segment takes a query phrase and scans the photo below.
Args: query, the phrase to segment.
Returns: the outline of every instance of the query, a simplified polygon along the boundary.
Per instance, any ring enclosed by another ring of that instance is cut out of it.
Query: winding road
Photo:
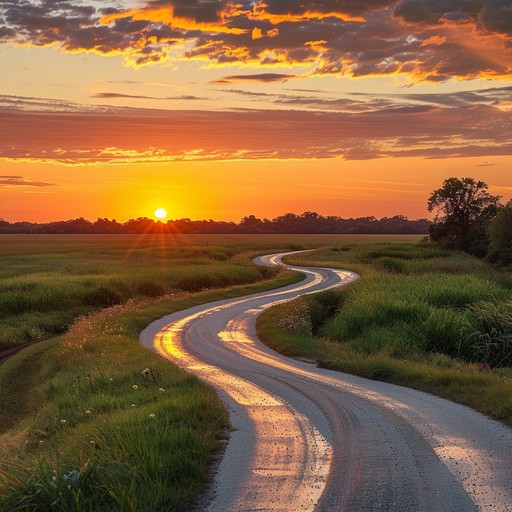
[[[216,473],[212,491],[201,501],[200,508],[209,512],[276,511],[334,511],[357,512],[381,511],[428,512],[512,511],[512,430],[468,408],[419,391],[318,368],[312,364],[287,358],[269,349],[258,340],[255,327],[256,317],[267,308],[302,295],[349,284],[358,279],[358,275],[349,271],[283,265],[281,258],[289,252],[257,258],[254,262],[265,265],[282,265],[306,275],[302,282],[276,290],[203,305],[169,315],[151,324],[140,334],[142,343],[215,387],[229,412],[233,429]]]

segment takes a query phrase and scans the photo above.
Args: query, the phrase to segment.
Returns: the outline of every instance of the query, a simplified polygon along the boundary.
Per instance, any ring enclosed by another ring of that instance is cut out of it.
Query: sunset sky
[[[345,217],[406,215],[412,218],[429,217],[425,204],[430,192],[450,176],[479,178],[489,184],[491,193],[512,199],[512,0],[144,0],[0,0],[0,217],[11,222],[108,217],[122,221],[152,214],[157,207],[164,207],[172,218],[236,220],[248,214],[271,218],[284,213],[309,211]]]

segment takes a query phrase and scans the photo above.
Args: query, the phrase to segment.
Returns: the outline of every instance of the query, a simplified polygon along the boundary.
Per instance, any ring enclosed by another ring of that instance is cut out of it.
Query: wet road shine
[[[512,430],[467,408],[418,391],[317,368],[313,365],[284,357],[269,349],[258,340],[255,327],[256,317],[267,308],[302,295],[349,284],[360,277],[355,273],[339,270],[286,266],[306,275],[302,282],[276,290],[199,306],[169,315],[153,323],[140,334],[142,343],[215,387],[229,412],[233,431],[216,473],[213,488],[201,502],[200,508],[209,512],[278,511],[343,511],[347,512],[392,511],[428,511],[451,512],[489,511],[512,512]],[[281,265],[282,253],[257,258],[256,264]]]

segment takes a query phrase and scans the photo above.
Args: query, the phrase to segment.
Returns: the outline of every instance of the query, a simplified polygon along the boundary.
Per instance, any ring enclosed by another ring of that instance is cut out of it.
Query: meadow
[[[302,279],[297,273],[255,267],[250,260],[257,254],[343,243],[365,243],[386,240],[381,236],[274,236],[270,235],[162,237],[108,236],[0,236],[1,309],[0,313],[3,348],[57,334],[61,334],[28,347],[0,365],[0,510],[19,511],[156,511],[187,510],[210,479],[210,468],[228,430],[227,418],[214,393],[205,385],[138,344],[138,333],[151,321],[169,313],[202,303],[277,287]],[[396,242],[421,238],[394,236]]]
[[[276,275],[276,270],[252,265],[249,255],[259,252],[317,247],[330,243],[344,236],[272,235],[196,235],[184,236],[158,234],[145,236],[127,235],[0,235],[0,351],[34,340],[46,338],[64,332],[76,317],[104,307],[120,304],[131,298],[142,297],[155,297],[177,291],[197,292],[201,290],[256,282]],[[383,238],[378,235],[347,238],[361,242]],[[394,241],[405,237],[393,236]],[[412,235],[413,240],[420,237]]]
[[[275,349],[289,355],[308,358],[325,367],[418,388],[463,403],[512,425],[512,272],[494,267],[469,255],[443,250],[430,245],[421,244],[395,244],[341,245],[306,254],[290,256],[284,261],[294,264],[350,269],[359,273],[363,278],[343,290],[333,290],[299,299],[272,309],[260,317],[258,327],[261,338]]]

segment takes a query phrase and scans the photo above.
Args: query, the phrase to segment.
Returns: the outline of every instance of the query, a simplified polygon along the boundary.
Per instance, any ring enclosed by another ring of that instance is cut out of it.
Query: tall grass
[[[58,240],[52,245],[46,240],[42,252],[38,252],[38,244],[34,244],[33,253],[29,253],[23,242],[17,255],[11,245],[4,255],[0,249],[0,349],[28,341],[62,333],[77,316],[97,309],[123,303],[133,297],[155,297],[178,290],[193,291],[250,283],[271,277],[276,274],[275,270],[251,265],[246,250],[246,246],[200,245],[153,246],[149,241],[140,242],[136,248],[121,250],[116,244],[115,237],[109,237],[114,239],[112,247],[102,245],[98,248],[94,239],[86,250],[82,241],[78,249],[70,245],[67,251],[63,251],[63,240]]]
[[[381,236],[235,235],[158,236],[102,235],[0,235],[0,350],[26,342],[62,333],[77,316],[105,307],[122,303],[131,298],[140,297],[156,297],[179,290],[192,291],[252,283],[273,277],[278,270],[252,265],[250,255],[259,253],[315,247],[338,240],[349,240],[354,243],[375,239],[389,239]],[[419,237],[410,235],[389,237],[400,240]]]
[[[287,353],[316,360],[323,366],[408,385],[436,393],[465,403],[512,424],[512,298],[511,273],[493,268],[486,263],[464,254],[452,253],[424,244],[380,244],[363,246],[351,245],[288,257],[289,263],[353,269],[362,275],[363,279],[344,289],[311,296],[272,309],[260,318],[258,326],[260,334],[271,346]],[[313,337],[291,320],[300,315],[302,324],[310,324]],[[326,303],[331,312],[323,316],[317,312],[325,310]],[[300,305],[301,315],[296,312]]]
[[[292,257],[293,262],[356,268],[365,278],[341,293],[343,307],[317,330],[320,336],[351,343],[376,352],[382,349],[383,339],[387,348],[404,357],[423,352],[441,353],[470,362],[485,364],[494,367],[511,365],[510,340],[512,329],[510,318],[512,314],[512,291],[510,285],[510,273],[498,270],[481,261],[466,255],[448,252],[426,244],[349,246],[342,251],[332,249]]]

